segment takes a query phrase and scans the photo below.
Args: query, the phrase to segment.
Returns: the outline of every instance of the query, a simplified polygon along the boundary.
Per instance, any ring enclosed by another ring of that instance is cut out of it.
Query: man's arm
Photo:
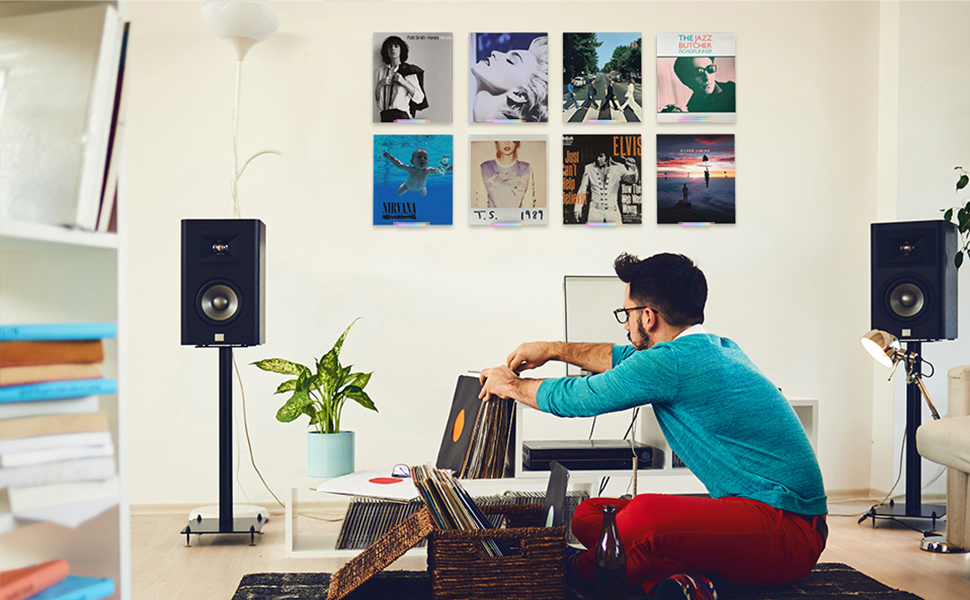
[[[541,366],[550,360],[565,362],[595,373],[600,373],[612,368],[612,353],[613,343],[577,343],[555,342],[531,342],[522,344],[508,356],[506,366],[516,373]]]

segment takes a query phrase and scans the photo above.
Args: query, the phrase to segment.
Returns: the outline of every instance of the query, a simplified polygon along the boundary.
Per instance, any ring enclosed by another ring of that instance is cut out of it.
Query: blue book
[[[0,325],[0,341],[48,341],[85,340],[115,338],[117,334],[116,324],[111,322],[101,323],[72,323],[38,324]]]
[[[84,396],[114,394],[117,390],[117,382],[113,379],[83,379],[79,380],[52,381],[39,383],[9,386],[0,388],[0,403],[56,399],[61,398],[72,398]]]
[[[66,579],[30,597],[30,600],[97,600],[111,596],[115,590],[114,580],[73,575],[68,575]]]

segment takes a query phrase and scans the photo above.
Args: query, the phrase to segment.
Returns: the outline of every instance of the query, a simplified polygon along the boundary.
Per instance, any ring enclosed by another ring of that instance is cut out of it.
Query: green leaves
[[[290,362],[283,359],[275,358],[271,359],[265,359],[252,364],[263,370],[282,374],[293,375],[299,375],[302,370],[309,370],[305,366]]]
[[[946,209],[943,217],[946,221],[955,223],[963,239],[963,247],[959,249],[954,258],[954,264],[958,270],[962,265],[964,261],[964,255],[970,259],[970,200],[964,205],[966,206]],[[956,184],[956,191],[958,192],[970,184],[970,176],[962,167],[958,166],[954,168],[961,173]],[[953,220],[955,215],[956,221]]]
[[[348,398],[365,408],[377,412],[377,408],[369,396],[363,389],[370,381],[372,373],[351,373],[352,366],[341,366],[339,355],[346,337],[357,319],[355,319],[344,331],[329,351],[315,363],[315,372],[303,365],[278,358],[266,359],[252,364],[263,370],[297,377],[283,382],[278,387],[275,394],[292,392],[291,396],[277,412],[276,417],[280,422],[290,422],[304,414],[309,417],[311,426],[319,433],[339,433],[339,423],[343,405]]]

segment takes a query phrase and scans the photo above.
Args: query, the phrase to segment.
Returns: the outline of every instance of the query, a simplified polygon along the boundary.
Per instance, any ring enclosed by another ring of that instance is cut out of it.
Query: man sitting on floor
[[[630,500],[595,498],[585,501],[573,515],[572,531],[588,550],[569,556],[568,569],[583,578],[594,579],[596,547],[602,528],[602,508],[607,504],[617,505],[616,523],[626,552],[627,582],[661,599],[716,599],[713,584],[701,574],[717,574],[737,583],[774,586],[799,580],[810,573],[825,545],[827,504],[820,469],[803,428],[785,397],[757,368],[733,341],[706,332],[702,326],[708,286],[702,271],[683,255],[660,254],[641,260],[623,253],[613,264],[617,275],[627,284],[623,307],[613,312],[624,325],[633,346],[587,343],[536,342],[523,344],[510,354],[505,365],[482,371],[482,399],[490,394],[515,400],[542,411],[565,417],[592,416],[650,404],[670,446],[707,488],[710,498],[641,493]],[[518,373],[543,365],[550,360],[564,361],[597,374],[586,378],[522,379]]]

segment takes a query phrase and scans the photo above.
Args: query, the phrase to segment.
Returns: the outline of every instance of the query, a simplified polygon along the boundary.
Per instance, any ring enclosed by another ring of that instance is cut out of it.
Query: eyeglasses
[[[704,67],[699,67],[693,72],[694,76],[698,77],[702,77],[706,74],[713,74],[717,72],[717,65],[713,64]]]
[[[624,308],[620,308],[613,311],[613,313],[617,321],[621,324],[627,323],[630,311],[641,310],[646,309],[651,307],[645,306],[638,306],[640,307]]]

